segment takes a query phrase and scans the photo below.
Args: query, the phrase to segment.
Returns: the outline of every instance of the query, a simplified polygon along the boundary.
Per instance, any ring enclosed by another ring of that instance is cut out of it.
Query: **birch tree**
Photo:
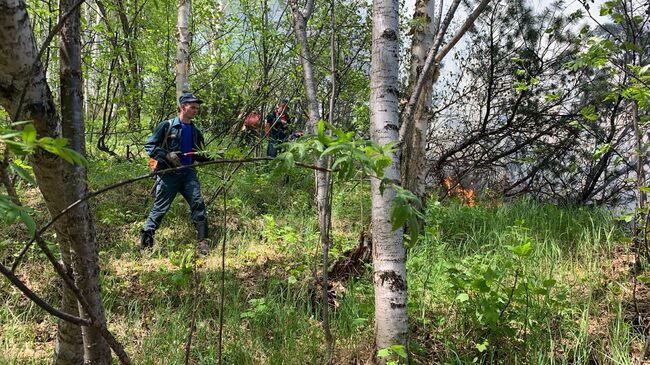
[[[380,187],[381,181],[374,177],[371,182],[372,198],[373,275],[375,298],[375,349],[383,349],[395,345],[407,347],[407,283],[406,279],[405,252],[402,229],[393,230],[390,218],[390,209],[396,195],[396,189],[390,184]],[[370,130],[372,139],[381,146],[398,141],[399,119],[398,81],[399,69],[399,2],[395,0],[373,0],[372,46],[370,76]],[[400,184],[400,161],[398,151],[391,154],[392,164],[384,170],[384,177],[393,184]],[[387,361],[386,356],[379,361]]]
[[[438,72],[428,74],[422,90],[422,95],[415,107],[413,118],[413,129],[411,133],[402,137],[403,144],[401,169],[402,185],[419,197],[424,197],[424,183],[426,176],[425,162],[426,134],[431,113],[431,105],[433,84]],[[413,88],[424,65],[428,50],[433,46],[434,36],[437,27],[436,20],[436,0],[416,0],[413,18],[411,49],[411,59],[409,75],[409,88]],[[443,5],[441,0],[438,5]]]
[[[189,47],[190,40],[189,23],[191,8],[191,0],[179,0],[177,19],[177,30],[176,34],[177,42],[177,54],[175,62],[176,70],[176,101],[184,91],[189,91]]]
[[[54,105],[52,95],[46,80],[24,2],[20,0],[1,0],[0,5],[0,28],[13,30],[0,33],[0,103],[15,120],[32,120],[38,135],[42,137],[61,137],[62,131],[61,121]],[[105,324],[104,312],[99,289],[99,272],[96,237],[88,205],[84,203],[79,205],[54,225],[64,252],[68,246],[76,285],[85,295],[93,316],[101,326]],[[37,150],[33,159],[34,173],[51,215],[56,215],[85,193],[87,188],[84,182],[84,172],[64,161],[60,158],[43,150]],[[111,355],[109,347],[96,328],[83,327],[84,363],[111,364]],[[69,105],[74,107],[77,124],[67,121],[66,132],[78,127],[79,115],[83,115],[80,70],[68,70],[66,65],[61,69],[71,77],[69,81],[76,89],[69,94],[72,98]],[[76,43],[71,49],[62,49],[62,54],[66,57],[80,56],[78,45],[79,14],[78,10],[70,18],[66,34],[78,34],[72,38],[63,38],[67,48],[67,42]],[[71,3],[63,2],[62,9],[71,8]],[[89,318],[88,313],[81,311],[81,317]],[[76,136],[83,140],[83,131]],[[77,138],[76,146],[82,148]],[[75,60],[77,66],[81,61]]]
[[[431,22],[433,5],[424,0],[416,2],[415,18],[421,17],[425,24],[420,30],[416,29],[412,48],[413,52],[408,102],[401,117],[400,138],[402,145],[402,185],[420,197],[424,197],[426,175],[425,170],[426,136],[430,117],[431,91],[440,63],[449,52],[472,26],[477,18],[492,0],[482,0],[447,43],[443,47],[443,41],[460,4],[461,0],[454,0],[450,5],[444,19],[437,27],[437,32],[433,40],[429,32],[433,30],[427,22]]]
[[[308,128],[309,132],[315,135],[318,133],[318,125],[320,117],[316,92],[316,85],[307,37],[307,23],[312,14],[314,7],[314,0],[308,0],[305,9],[300,9],[296,0],[291,0],[291,4],[295,36],[300,47],[300,58],[303,71],[303,81],[308,104],[308,113],[309,117]],[[332,337],[329,329],[328,298],[328,261],[331,208],[329,196],[330,175],[327,171],[316,170],[315,175],[316,195],[315,199],[317,208],[321,243],[323,251],[322,285],[323,295],[322,305],[323,309],[323,322],[327,345],[326,361],[330,364],[332,353]],[[328,164],[324,157],[316,161],[317,167],[324,167]]]

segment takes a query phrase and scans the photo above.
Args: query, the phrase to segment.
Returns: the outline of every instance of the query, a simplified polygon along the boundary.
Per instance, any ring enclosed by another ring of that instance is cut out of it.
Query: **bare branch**
[[[8,268],[1,264],[0,265],[0,272],[16,287],[27,297],[44,310],[54,316],[61,319],[75,324],[81,326],[92,326],[91,321],[61,311],[53,307],[31,290]]]

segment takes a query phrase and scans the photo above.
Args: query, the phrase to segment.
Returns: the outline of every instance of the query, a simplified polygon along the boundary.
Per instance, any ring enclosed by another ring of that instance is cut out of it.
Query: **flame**
[[[467,204],[468,207],[475,207],[475,193],[474,189],[467,189],[462,186],[459,182],[455,184],[453,180],[449,175],[443,179],[443,183],[446,189],[449,196],[459,197],[462,203]]]

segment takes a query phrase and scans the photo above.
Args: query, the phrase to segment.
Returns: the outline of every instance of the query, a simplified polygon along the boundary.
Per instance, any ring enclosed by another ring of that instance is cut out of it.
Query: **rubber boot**
[[[198,249],[199,253],[203,255],[208,255],[210,250],[207,239],[208,235],[208,224],[207,219],[196,224],[197,233]]]
[[[154,233],[155,232],[142,230],[140,233],[140,248],[141,250],[145,250],[153,248],[154,243],[154,239],[153,235]]]

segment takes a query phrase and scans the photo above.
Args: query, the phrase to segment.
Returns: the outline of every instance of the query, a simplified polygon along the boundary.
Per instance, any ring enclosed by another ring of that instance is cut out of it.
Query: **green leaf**
[[[15,163],[11,162],[10,165],[11,169],[19,176],[30,184],[34,186],[38,185],[37,184],[34,178],[29,171],[28,171],[22,167]]]
[[[533,293],[537,294],[538,295],[547,295],[549,291],[548,290],[547,288],[537,287],[532,289]]]
[[[556,92],[554,93],[550,93],[546,95],[545,96],[545,100],[548,102],[552,102],[560,100],[562,96],[562,93],[560,92]]]
[[[60,138],[55,138],[52,142],[53,145],[59,148],[61,148],[65,147],[68,143],[68,139],[59,137]]]
[[[590,121],[594,121],[598,120],[598,116],[595,110],[595,106],[587,106],[589,107],[585,107],[580,110],[581,115],[586,119]]]
[[[638,281],[644,284],[650,283],[650,277],[649,277],[646,275],[640,275],[636,277],[637,281]]]
[[[485,352],[487,349],[489,345],[489,344],[488,340],[486,340],[479,344],[478,344],[475,346],[477,350],[481,353]]]
[[[377,175],[379,177],[383,177],[384,173],[384,169],[392,164],[392,158],[389,156],[383,155],[381,155],[375,158],[374,168],[374,171]]]
[[[623,24],[625,21],[625,16],[622,14],[615,14],[611,16],[616,24]]]
[[[9,206],[9,208],[5,210],[5,219],[9,224],[14,223],[17,218],[19,217],[20,213],[20,207],[13,205],[14,206]]]
[[[332,143],[332,139],[327,136],[325,132],[326,132],[326,122],[325,122],[321,119],[318,124],[317,134],[317,138],[322,144],[326,146]]]
[[[557,282],[556,280],[552,279],[547,279],[543,281],[542,285],[546,288],[550,288],[554,287]]]
[[[37,132],[35,128],[32,124],[28,124],[23,128],[22,135],[22,140],[26,143],[32,143],[36,141],[37,133]]]
[[[635,217],[635,213],[630,213],[616,218],[616,220],[623,221],[627,223],[629,223],[633,221]]]
[[[396,205],[394,201],[393,206],[394,207],[391,211],[392,230],[394,231],[400,228],[404,225],[408,218],[409,213],[407,208],[403,206]]]
[[[55,148],[55,152],[54,153],[58,155],[62,158],[67,162],[71,164],[74,164],[74,160],[71,153],[69,152],[70,150],[63,149],[56,147]]]
[[[490,291],[490,289],[488,285],[487,286],[487,281],[483,278],[477,278],[471,281],[471,287],[480,292],[486,293]]]
[[[528,85],[524,82],[515,82],[513,85],[515,89],[516,92],[520,92],[528,90]]]
[[[326,149],[321,153],[320,158],[322,158],[326,156],[334,154],[336,151],[340,150],[344,150],[348,148],[350,144],[343,143],[337,144],[339,143],[332,145]]]
[[[2,134],[0,134],[0,140],[14,139],[12,138],[23,135],[21,131],[12,131]]]
[[[36,230],[36,225],[35,223],[29,214],[24,210],[23,209],[20,213],[20,217],[23,222],[26,226],[30,235],[34,235],[34,234]]]
[[[403,345],[393,345],[389,348],[399,356],[405,359],[407,358],[407,354]]]
[[[604,154],[610,151],[611,147],[611,144],[607,143],[602,145],[593,153],[592,160],[597,160]]]
[[[67,148],[63,148],[71,157],[72,160],[75,164],[83,166],[87,166],[88,162],[84,156],[76,151],[72,149]]]
[[[390,356],[390,350],[389,348],[386,348],[378,350],[377,355],[378,357],[382,358]]]
[[[602,6],[600,10],[600,16],[608,16],[606,15],[610,14],[611,8],[606,6]]]
[[[462,303],[468,301],[469,299],[469,295],[466,293],[461,293],[457,295],[456,300]]]
[[[386,187],[388,184],[389,186],[391,182],[390,179],[386,178],[382,176],[382,178],[379,187],[380,194],[383,195]]]
[[[521,245],[518,245],[511,248],[511,251],[517,255],[521,257],[524,257],[530,255],[533,249],[532,243],[528,242]]]
[[[338,158],[334,161],[334,162],[331,168],[334,172],[335,171],[340,167],[338,166],[341,165],[341,169],[345,169],[345,165],[349,163],[351,159],[350,156],[343,156]]]

